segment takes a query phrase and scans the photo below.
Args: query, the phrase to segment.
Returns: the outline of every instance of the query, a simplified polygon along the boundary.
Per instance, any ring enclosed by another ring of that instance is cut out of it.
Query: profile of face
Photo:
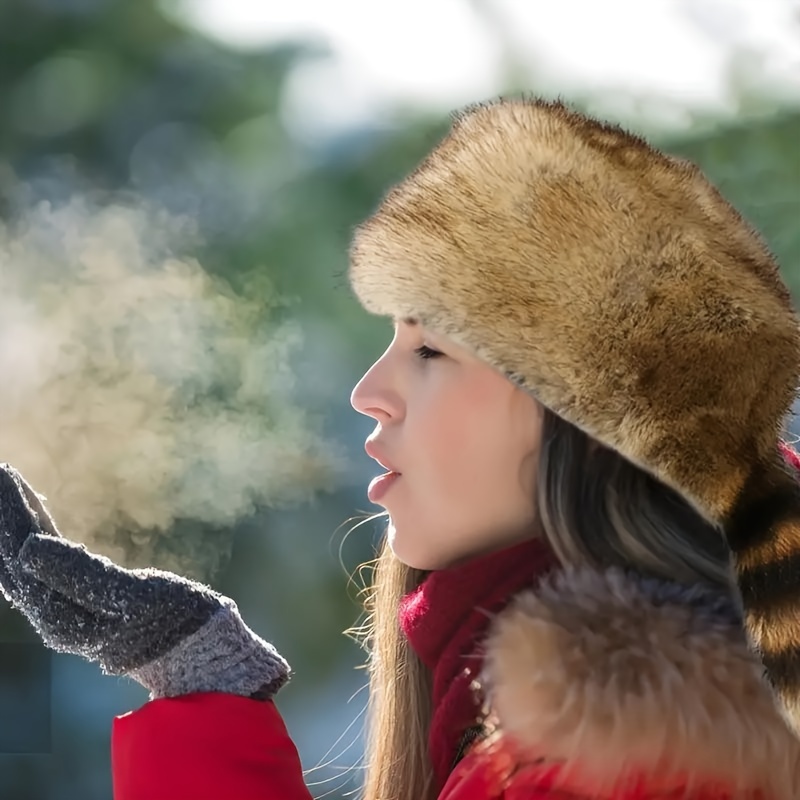
[[[507,546],[534,535],[536,514],[535,485],[543,418],[541,405],[502,374],[448,338],[433,334],[414,321],[397,321],[389,346],[355,386],[350,399],[354,409],[378,422],[368,441],[375,458],[387,468],[400,473],[378,501],[389,512],[388,543],[395,555],[409,566],[426,570],[443,569],[471,557]]]

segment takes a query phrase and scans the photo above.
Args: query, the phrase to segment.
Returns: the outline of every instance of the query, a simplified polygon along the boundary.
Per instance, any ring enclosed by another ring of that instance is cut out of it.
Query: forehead
[[[402,329],[416,329],[421,336],[431,340],[434,345],[438,344],[450,347],[459,350],[465,349],[459,345],[448,337],[435,331],[432,331],[424,326],[418,318],[414,317],[398,317],[393,315],[391,318],[395,331]]]

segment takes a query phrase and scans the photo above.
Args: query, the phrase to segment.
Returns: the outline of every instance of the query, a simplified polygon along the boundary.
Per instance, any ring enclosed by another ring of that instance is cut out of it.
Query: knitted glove
[[[156,568],[127,569],[61,536],[42,501],[17,471],[6,464],[0,464],[0,589],[13,606],[24,614],[50,649],[79,655],[98,664],[106,675],[128,675],[149,690],[151,699],[211,690],[268,700],[289,678],[289,666],[271,645],[259,637],[244,623],[234,601],[197,582]]]

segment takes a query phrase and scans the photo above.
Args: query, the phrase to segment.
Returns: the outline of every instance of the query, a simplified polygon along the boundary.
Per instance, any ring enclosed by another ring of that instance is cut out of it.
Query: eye
[[[419,358],[424,359],[428,359],[437,357],[443,355],[441,352],[432,349],[424,345],[422,345],[414,350],[414,352]]]

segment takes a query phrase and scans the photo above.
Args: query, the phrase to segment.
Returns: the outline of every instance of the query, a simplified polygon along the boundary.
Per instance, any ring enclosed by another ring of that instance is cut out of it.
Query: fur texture
[[[760,679],[760,665],[748,647],[731,601],[706,591],[628,576],[618,571],[601,572],[582,570],[555,574],[534,591],[525,592],[494,619],[488,639],[482,683],[500,738],[509,740],[523,752],[523,761],[539,758],[563,764],[562,780],[573,790],[591,796],[614,796],[614,789],[636,777],[665,786],[720,780],[744,797],[758,789],[772,800],[793,800],[800,795],[800,745],[780,716],[768,687]]]
[[[705,516],[722,527],[732,552],[751,645],[759,653],[789,721],[800,729],[800,489],[778,453],[777,443],[800,377],[800,334],[789,294],[763,241],[692,163],[666,155],[621,128],[588,118],[555,101],[509,100],[476,105],[459,114],[450,132],[414,172],[389,192],[375,214],[356,230],[351,250],[350,280],[358,299],[369,311],[398,318],[411,317],[473,351],[558,414],[677,490]]]

